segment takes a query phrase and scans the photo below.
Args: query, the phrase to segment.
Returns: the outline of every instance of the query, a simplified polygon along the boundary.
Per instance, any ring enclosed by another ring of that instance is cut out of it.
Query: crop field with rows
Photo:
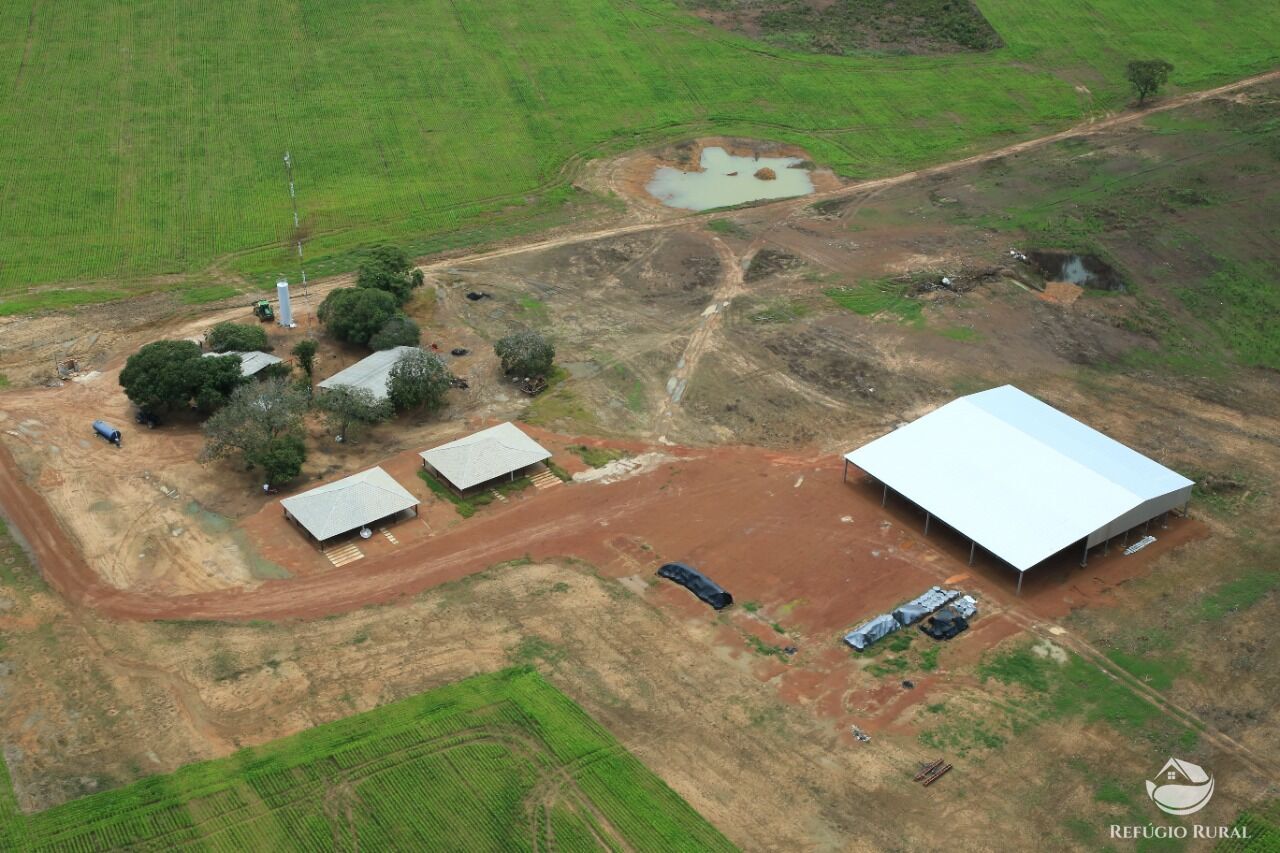
[[[144,0],[128,3],[13,4],[0,11],[0,163],[0,315],[105,300],[149,290],[187,290],[196,302],[297,271],[288,243],[294,223],[281,155],[293,154],[312,277],[351,269],[354,249],[373,241],[397,241],[420,254],[547,227],[609,204],[571,188],[572,173],[583,160],[651,143],[726,132],[798,143],[843,175],[872,177],[1043,133],[1123,105],[1129,98],[1122,67],[1134,57],[1160,56],[1174,62],[1173,89],[1204,87],[1275,67],[1280,60],[1280,4],[1237,0],[977,0],[1004,46],[992,51],[941,56],[855,55],[841,57],[792,52],[717,30],[668,0],[562,0],[555,2],[396,0],[375,4],[347,2],[245,3],[226,0],[181,4]]]
[[[636,849],[641,850],[732,850],[727,840],[572,702],[530,669],[520,668],[476,677],[222,759],[188,766],[170,775],[150,778],[124,788],[94,795],[28,817],[16,813],[7,782],[0,803],[0,849],[89,851],[120,848],[158,850],[181,846],[212,851],[275,850],[395,850],[441,848],[476,851]]]

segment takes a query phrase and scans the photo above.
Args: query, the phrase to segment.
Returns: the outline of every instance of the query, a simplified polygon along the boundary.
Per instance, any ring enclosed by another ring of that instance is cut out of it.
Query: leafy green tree
[[[144,412],[155,415],[186,407],[194,400],[202,411],[212,411],[222,404],[235,388],[243,382],[238,356],[228,356],[203,358],[199,346],[188,340],[162,340],[145,345],[128,359],[118,379],[127,397]]]
[[[298,342],[292,349],[292,354],[299,359],[299,363],[309,380],[313,377],[314,361],[318,348],[317,341],[307,338]]]
[[[375,350],[381,350],[390,349],[397,346],[417,346],[420,342],[421,336],[420,329],[417,323],[406,315],[402,314],[396,314],[369,340],[369,346]]]
[[[266,350],[268,346],[268,339],[265,331],[261,326],[223,322],[214,326],[206,336],[206,342],[212,351],[221,353],[231,351],[245,352]]]
[[[326,425],[341,442],[354,439],[361,428],[387,420],[394,413],[390,400],[377,398],[369,389],[340,385],[326,390],[316,399],[316,406],[326,414]]]
[[[1174,69],[1173,64],[1161,59],[1135,60],[1128,63],[1126,77],[1138,94],[1140,104],[1144,102],[1148,96],[1155,94],[1167,81],[1170,74]]]
[[[438,356],[414,349],[403,353],[391,369],[388,380],[388,391],[391,402],[396,411],[417,410],[435,411],[443,405],[452,377],[444,363]]]
[[[268,483],[278,483],[295,476],[305,458],[302,417],[308,406],[307,395],[280,378],[242,385],[232,393],[227,404],[206,422],[203,429],[207,442],[201,454],[201,461],[220,459],[238,453],[250,468],[262,468],[268,472]],[[290,466],[284,463],[296,458],[292,474],[285,478]]]
[[[254,467],[261,468],[267,483],[273,485],[289,482],[297,477],[306,458],[305,442],[300,434],[289,433],[273,439],[251,457],[246,454],[246,461]]]
[[[496,342],[494,349],[501,362],[504,372],[520,376],[536,377],[545,377],[551,370],[555,355],[554,347],[538,332],[530,330],[523,330],[507,335]]]
[[[225,404],[234,390],[246,381],[242,373],[242,365],[239,357],[234,355],[198,358],[188,363],[191,380],[191,396],[198,410],[206,414],[214,412]]]
[[[395,296],[379,289],[339,288],[330,292],[320,305],[317,315],[330,334],[343,341],[367,346],[370,340],[398,311],[398,304]]]
[[[379,245],[367,251],[357,269],[357,287],[377,289],[393,294],[399,304],[404,304],[412,294],[413,290],[422,285],[424,278],[423,273],[414,267],[407,254],[397,246]]]

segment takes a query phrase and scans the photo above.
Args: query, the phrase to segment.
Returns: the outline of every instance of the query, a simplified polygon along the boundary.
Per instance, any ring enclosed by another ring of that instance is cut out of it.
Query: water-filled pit
[[[1065,281],[1087,289],[1111,291],[1121,291],[1125,290],[1123,281],[1115,269],[1094,255],[1074,253],[1057,250],[1035,250],[1027,252],[1027,257],[1037,268],[1047,281]]]
[[[786,198],[812,194],[815,189],[806,161],[799,157],[765,157],[735,155],[718,146],[702,148],[700,155],[700,170],[687,172],[671,166],[662,166],[655,170],[645,189],[650,195],[669,206],[698,211],[736,205],[757,200]]]

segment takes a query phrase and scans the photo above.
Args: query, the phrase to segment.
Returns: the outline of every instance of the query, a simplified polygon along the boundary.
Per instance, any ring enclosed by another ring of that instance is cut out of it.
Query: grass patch
[[[234,285],[224,284],[214,284],[210,285],[184,286],[179,293],[180,299],[184,304],[193,305],[205,304],[220,301],[241,294],[242,290]]]
[[[749,315],[750,321],[754,323],[769,324],[789,323],[808,316],[811,312],[810,307],[804,303],[795,300],[779,299],[753,308]]]
[[[742,604],[742,609],[749,613],[757,613],[761,608],[760,603],[755,601],[749,601]]]
[[[524,294],[517,296],[517,303],[522,313],[529,319],[539,322],[544,322],[548,320],[549,316],[548,310],[544,302],[533,297]]]
[[[841,307],[863,316],[891,315],[913,326],[923,326],[923,309],[921,303],[906,296],[910,285],[887,280],[862,281],[859,285],[826,289],[823,293]]]
[[[572,475],[568,473],[565,469],[550,459],[546,459],[545,463],[550,471],[563,482],[572,482]]]
[[[710,231],[717,234],[744,239],[750,238],[751,234],[747,229],[735,221],[730,219],[712,219],[707,222],[705,227]]]
[[[941,645],[935,645],[920,652],[920,669],[924,672],[931,672],[937,669],[938,665],[938,659],[941,649]]]
[[[782,647],[768,644],[751,634],[746,634],[745,638],[749,647],[758,654],[765,656],[775,656],[784,661],[788,659]]]
[[[608,448],[593,447],[579,444],[580,445],[571,445],[566,448],[575,454],[586,464],[593,468],[599,469],[616,460],[626,458],[631,455],[624,451]]]
[[[958,326],[954,326],[939,330],[939,334],[949,339],[964,342],[973,342],[981,339],[982,334],[970,327]]]
[[[523,850],[552,847],[545,814],[524,807],[549,780],[569,779],[584,800],[560,799],[554,846],[565,848],[589,826],[616,849],[729,851],[735,849],[721,834],[575,704],[528,667],[475,677],[217,760],[192,764],[172,774],[152,777],[120,789],[92,795],[27,817],[17,813],[7,772],[0,769],[0,848],[8,850],[162,848],[306,850],[319,849],[431,849],[447,838],[452,848],[478,851]]]
[[[460,515],[464,518],[468,518],[475,514],[475,506],[470,502],[464,499],[426,470],[418,470],[418,476],[425,482],[432,493],[454,505]]]
[[[1106,653],[1107,658],[1127,672],[1157,690],[1166,691],[1171,689],[1174,679],[1188,671],[1189,666],[1184,658],[1179,657],[1173,658],[1148,654],[1141,655],[1133,654],[1113,649]]]
[[[1249,608],[1280,586],[1280,576],[1274,569],[1253,569],[1241,577],[1221,584],[1199,601],[1197,617],[1205,621],[1217,621],[1237,612]]]
[[[0,372],[0,390],[10,387],[10,381],[6,375]]]

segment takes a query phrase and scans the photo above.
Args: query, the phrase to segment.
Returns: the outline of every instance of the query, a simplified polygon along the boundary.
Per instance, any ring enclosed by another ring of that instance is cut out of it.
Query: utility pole
[[[314,313],[311,309],[308,282],[303,262],[303,243],[300,228],[300,219],[294,179],[291,154],[286,149],[283,158],[292,206],[294,229],[294,235],[303,291],[303,298],[308,310],[308,314],[314,317]]]

